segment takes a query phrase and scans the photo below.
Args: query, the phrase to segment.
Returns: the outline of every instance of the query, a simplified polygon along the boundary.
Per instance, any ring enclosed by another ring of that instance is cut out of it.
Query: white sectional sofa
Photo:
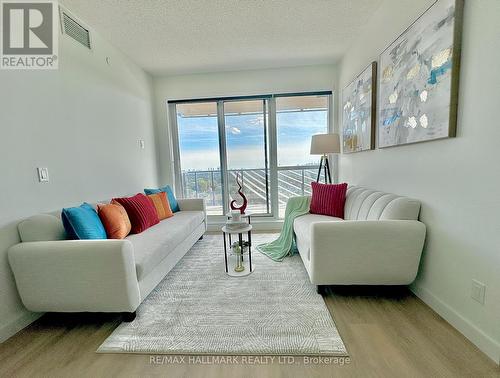
[[[349,187],[346,196],[344,219],[321,215],[309,214],[296,218],[294,222],[294,229],[298,249],[312,283],[318,286],[318,292],[322,291],[322,285],[407,285],[414,281],[418,269],[426,232],[426,226],[418,221],[420,202],[404,197],[360,187]]]
[[[139,234],[128,235],[124,240],[65,240],[65,233],[58,212],[53,215],[36,215],[20,223],[18,227],[22,242],[11,247],[7,253],[21,299],[27,309],[36,312],[124,312],[126,320],[133,320],[137,307],[205,232],[207,226],[205,202],[200,199],[178,200],[181,211]]]

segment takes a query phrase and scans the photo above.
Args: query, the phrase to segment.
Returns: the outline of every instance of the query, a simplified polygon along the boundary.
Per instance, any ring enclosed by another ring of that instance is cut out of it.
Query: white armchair
[[[323,285],[407,285],[414,281],[417,273],[426,232],[425,225],[417,220],[420,208],[420,202],[407,198],[357,187],[350,187],[347,193],[344,219],[320,215],[308,214],[295,219],[294,226],[298,249],[312,283],[318,286],[319,293]]]

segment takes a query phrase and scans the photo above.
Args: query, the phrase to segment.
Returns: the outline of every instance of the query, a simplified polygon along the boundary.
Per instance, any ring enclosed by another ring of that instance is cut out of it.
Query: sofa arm
[[[312,282],[317,285],[328,284],[368,284],[407,285],[414,281],[417,273],[424,242],[426,230],[425,225],[419,221],[405,220],[385,220],[383,221],[362,221],[320,222],[311,224],[310,276]]]
[[[22,302],[28,310],[39,312],[53,311],[58,312],[134,312],[140,303],[140,296],[132,244],[126,240],[78,240],[74,241],[48,241],[19,243],[8,250],[8,257]]]
[[[178,199],[177,201],[179,205],[181,211],[202,211],[206,212],[206,207],[205,200],[203,199]]]

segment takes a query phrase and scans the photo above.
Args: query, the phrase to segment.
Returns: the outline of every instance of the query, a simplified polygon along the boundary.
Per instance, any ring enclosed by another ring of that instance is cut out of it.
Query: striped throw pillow
[[[344,208],[346,197],[347,183],[337,184],[323,184],[315,182],[311,182],[312,190],[312,195],[310,207],[310,213],[315,214],[327,215],[344,219]]]
[[[148,195],[148,199],[149,197],[152,201],[155,207],[159,220],[162,220],[173,216],[174,215],[170,207],[169,202],[167,198],[167,194],[164,192],[159,192],[159,193]]]
[[[137,234],[142,232],[155,224],[159,223],[159,219],[155,208],[152,201],[146,195],[139,193],[132,197],[116,198],[114,200],[124,207],[129,217],[131,224],[131,233]]]

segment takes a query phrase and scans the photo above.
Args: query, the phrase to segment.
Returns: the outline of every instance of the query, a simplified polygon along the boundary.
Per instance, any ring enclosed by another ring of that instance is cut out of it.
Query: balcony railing
[[[264,169],[241,169],[239,170],[229,170],[229,192],[230,200],[235,199],[241,204],[241,198],[237,193],[236,176],[239,172],[243,187],[243,191],[248,198],[248,210],[260,214],[271,214],[271,201],[270,173]],[[202,198],[206,200],[208,215],[221,215],[223,210],[221,175],[220,170],[201,170],[199,171],[182,171],[183,192],[184,198]],[[313,166],[289,167],[278,168],[278,199],[279,217],[283,217],[287,201],[291,197],[311,194],[310,181],[315,181],[318,167]]]

